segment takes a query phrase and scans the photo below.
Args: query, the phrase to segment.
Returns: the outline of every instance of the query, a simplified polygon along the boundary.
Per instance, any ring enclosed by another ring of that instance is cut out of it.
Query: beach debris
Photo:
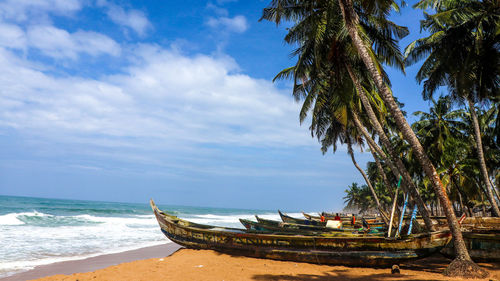
[[[394,274],[400,274],[400,269],[398,265],[393,265],[391,269],[391,273]]]
[[[164,258],[160,258],[159,261],[164,261]]]
[[[199,268],[203,267],[203,265],[202,265],[196,265],[198,266],[193,266]]]

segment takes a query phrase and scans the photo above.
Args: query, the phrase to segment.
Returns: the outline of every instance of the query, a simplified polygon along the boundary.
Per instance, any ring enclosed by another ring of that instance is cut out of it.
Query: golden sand
[[[58,275],[42,278],[36,280],[76,280],[80,281],[91,280],[180,280],[184,281],[195,280],[217,281],[226,280],[254,280],[259,281],[276,280],[299,281],[348,280],[386,281],[395,280],[462,280],[457,278],[451,279],[440,274],[450,260],[438,256],[425,259],[401,266],[401,274],[391,274],[390,269],[357,268],[351,267],[319,265],[303,263],[289,262],[233,256],[209,250],[201,250],[181,249],[172,255],[164,258],[156,258],[125,263],[86,273],[79,273],[68,275]],[[489,278],[475,280],[500,280],[500,263],[481,263],[480,265],[491,273]]]

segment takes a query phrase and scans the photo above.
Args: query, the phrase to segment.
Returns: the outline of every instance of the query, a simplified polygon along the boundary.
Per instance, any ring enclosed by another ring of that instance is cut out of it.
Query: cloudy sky
[[[288,83],[273,84],[271,80],[278,71],[295,63],[288,55],[292,49],[283,43],[284,29],[268,22],[257,22],[268,1],[216,0],[163,1],[95,0],[1,0],[0,9],[0,194],[11,195],[134,202],[146,202],[150,197],[163,204],[298,210],[336,210],[342,207],[343,191],[349,183],[363,181],[342,147],[335,153],[321,154],[317,141],[310,136],[307,123],[300,125],[298,119],[299,105],[292,100]],[[414,68],[406,76],[390,70],[395,94],[405,103],[409,112],[424,109],[426,104],[419,99],[419,88],[414,81]],[[400,24],[410,25],[415,32],[403,45],[418,36],[417,12],[406,9],[403,15],[395,17]],[[358,161],[363,164],[372,158],[357,150]]]

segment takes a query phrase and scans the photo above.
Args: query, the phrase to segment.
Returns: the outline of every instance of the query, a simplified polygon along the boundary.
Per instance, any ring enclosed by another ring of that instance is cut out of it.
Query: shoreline
[[[165,244],[140,248],[138,249],[109,254],[105,254],[77,260],[64,261],[38,266],[33,269],[15,274],[7,277],[0,278],[0,281],[21,281],[46,277],[54,275],[58,275],[62,274],[67,275],[72,274],[89,272],[105,268],[123,263],[125,263],[154,258],[161,258],[169,256],[183,247],[171,242],[166,242]]]
[[[326,281],[339,280],[389,281],[412,280],[468,281],[472,279],[451,278],[442,275],[444,268],[452,261],[438,254],[427,258],[406,263],[400,265],[401,270],[400,274],[391,274],[391,268],[353,267],[304,263],[245,257],[225,254],[209,250],[198,250],[182,248],[168,257],[139,260],[108,267],[90,272],[67,275],[60,274],[47,276],[36,281],[81,281],[112,280],[135,281],[141,280],[148,281],[164,280],[181,281],[196,281],[200,280],[209,281],[232,280],[247,281]],[[487,281],[500,279],[500,263],[480,263],[479,265],[491,272],[489,278],[473,280]]]

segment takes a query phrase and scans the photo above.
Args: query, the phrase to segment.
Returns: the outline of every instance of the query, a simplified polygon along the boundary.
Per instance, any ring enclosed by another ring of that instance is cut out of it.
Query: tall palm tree
[[[340,9],[335,1],[326,1],[322,2],[308,1],[299,4],[293,5],[279,1],[274,1],[264,11],[262,18],[280,23],[281,20],[289,20],[297,18],[302,18],[289,31],[285,39],[287,43],[300,45],[294,53],[299,57],[296,66],[284,70],[278,74],[276,78],[294,78],[294,88],[293,93],[297,100],[304,98],[304,107],[300,114],[302,118],[315,100],[306,93],[317,90],[338,77],[333,75],[338,73],[349,74],[350,79],[355,83],[357,93],[362,99],[363,105],[368,112],[372,124],[379,125],[375,128],[387,146],[391,146],[375,113],[370,102],[378,99],[376,95],[366,95],[360,81],[370,80],[365,74],[363,64],[356,52],[343,25]],[[393,39],[386,40],[387,36],[393,33],[404,35],[408,30],[383,19],[378,25],[364,25],[371,38],[377,42],[377,54],[385,57],[386,62],[402,66],[402,57]],[[433,226],[426,207],[404,166],[396,155],[391,153],[392,160],[387,161],[398,178],[401,173],[412,195],[419,204],[419,208],[428,228],[432,230]],[[388,81],[387,75],[383,73],[386,81]],[[302,8],[307,12],[301,14]],[[314,82],[318,79],[323,82]],[[365,87],[370,87],[369,82]],[[385,147],[391,152],[390,147]]]
[[[487,110],[476,109],[478,125],[480,129],[486,166],[493,172],[492,175],[500,171],[500,143],[495,131],[495,127],[496,119],[498,119],[498,107],[493,106]],[[475,145],[474,137],[474,127],[472,124],[474,121],[471,116],[470,112],[464,112],[463,116],[464,130],[470,138],[469,142],[473,145]],[[477,160],[470,164],[479,167],[477,154],[472,155],[472,152],[469,158],[475,158]],[[500,196],[493,183],[491,183],[493,192],[500,201]]]
[[[368,74],[378,90],[380,95],[405,139],[411,145],[415,155],[426,174],[429,178],[444,207],[453,236],[457,259],[452,265],[463,264],[470,264],[474,272],[481,271],[470,259],[455,215],[435,168],[432,164],[394,99],[387,83],[381,63],[392,65],[398,65],[398,56],[391,56],[398,51],[395,37],[405,35],[393,23],[387,20],[388,14],[393,7],[397,7],[396,3],[390,0],[352,2],[351,0],[327,1],[316,1],[298,0],[294,1],[280,0],[272,0],[268,8],[264,9],[263,18],[279,23],[283,20],[291,20],[296,22],[295,27],[300,28],[301,32],[294,33],[295,37],[289,37],[290,41],[297,42],[301,46],[295,53],[303,55],[306,51],[313,54],[317,49],[309,47],[318,43],[323,45],[323,51],[335,50],[336,44],[321,39],[324,33],[333,32],[336,36],[331,38],[337,38],[348,35],[354,48],[350,47],[346,49],[350,54],[355,53],[365,66]],[[392,40],[383,40],[381,45],[374,43],[377,38],[370,33],[379,30],[383,30],[382,34],[384,39],[389,36]],[[329,21],[335,19],[334,24],[330,28],[324,29],[317,28],[318,19]],[[312,73],[296,72],[287,72],[289,76],[294,75],[296,81],[302,77],[306,77]],[[319,17],[334,9],[337,12],[340,8],[341,21],[337,20],[338,13],[329,13],[327,18]],[[301,55],[299,62],[303,61],[311,64],[319,62],[314,60],[310,61],[303,60]],[[364,92],[356,90],[361,97]],[[314,30],[312,35],[310,30]]]
[[[487,195],[495,215],[500,217],[500,211],[495,199],[486,164],[478,118],[475,106],[475,102],[481,102],[489,98],[497,98],[500,94],[500,54],[498,28],[500,24],[500,7],[497,0],[486,0],[482,1],[452,1],[439,9],[435,15],[427,15],[422,23],[422,27],[430,32],[430,36],[415,41],[408,46],[406,51],[408,65],[421,59],[426,58],[416,77],[419,82],[424,81],[423,99],[429,99],[440,86],[447,86],[450,97],[457,101],[464,102],[468,105],[474,131],[476,150],[483,181],[486,187]]]
[[[442,179],[443,184],[452,198],[458,199],[462,211],[464,211],[464,206],[468,206],[467,196],[460,184],[464,182],[464,175],[463,170],[468,152],[468,147],[464,133],[460,130],[464,127],[460,119],[463,115],[463,110],[453,110],[450,98],[446,97],[440,97],[438,101],[431,99],[432,105],[428,112],[417,111],[413,114],[421,118],[412,125],[423,145],[426,147],[426,151],[433,163],[436,163],[437,170]]]
[[[383,79],[381,72],[381,68],[373,54],[372,45],[366,38],[365,33],[360,27],[360,17],[358,11],[367,13],[371,13],[386,18],[391,8],[397,4],[390,0],[386,0],[362,2],[356,6],[359,9],[356,12],[355,3],[351,0],[339,0],[346,26],[359,54],[367,68],[388,109],[395,121],[399,130],[405,139],[411,146],[416,158],[420,164],[423,170],[431,182],[433,187],[443,206],[453,238],[456,257],[456,261],[449,266],[445,274],[453,275],[464,264],[471,264],[471,276],[484,276],[487,272],[482,270],[473,263],[469,255],[456,217],[449,199],[434,166],[427,155],[415,134],[412,130],[394,99],[392,93]]]

